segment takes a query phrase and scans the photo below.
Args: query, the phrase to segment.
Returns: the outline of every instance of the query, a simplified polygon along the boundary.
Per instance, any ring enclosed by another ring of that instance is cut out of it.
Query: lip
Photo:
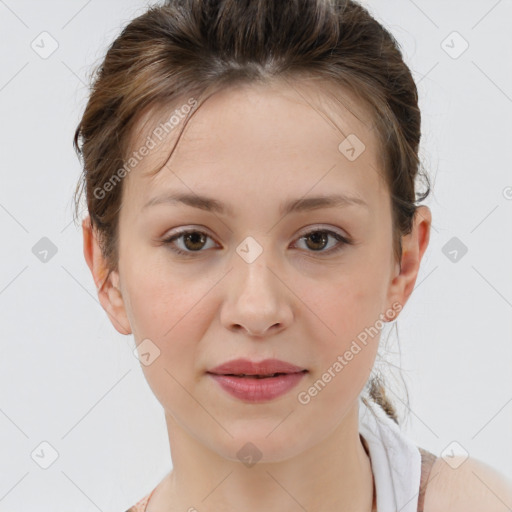
[[[246,402],[263,402],[271,400],[285,394],[298,384],[301,379],[305,376],[307,370],[300,372],[282,374],[275,377],[260,378],[251,376],[241,377],[209,373],[209,375],[220,385],[222,389],[236,398]]]
[[[268,359],[258,362],[242,359],[236,359],[218,366],[207,372],[224,390],[236,398],[250,403],[268,401],[283,395],[295,387],[308,371],[308,370],[284,361],[273,359]],[[276,373],[281,374],[276,376],[269,376]],[[254,376],[264,376],[259,378]]]
[[[259,362],[241,358],[238,358],[227,362],[217,366],[206,373],[221,375],[238,375],[242,374],[249,375],[259,375],[264,376],[271,375],[275,373],[282,373],[289,374],[302,372],[306,369],[284,361],[276,359],[266,359]]]

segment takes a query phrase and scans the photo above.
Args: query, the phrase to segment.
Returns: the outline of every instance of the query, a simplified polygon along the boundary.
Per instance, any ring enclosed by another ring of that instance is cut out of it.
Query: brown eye
[[[194,253],[204,252],[203,249],[208,239],[212,238],[205,233],[198,230],[188,230],[173,235],[162,242],[167,245],[168,245],[170,249],[180,255],[191,255]],[[177,246],[176,241],[182,241],[181,248]]]
[[[343,249],[344,246],[352,243],[349,239],[342,236],[336,232],[329,230],[319,229],[307,233],[299,238],[300,241],[304,241],[308,252],[317,252],[323,255],[329,255]],[[331,238],[339,243],[331,244],[331,248],[324,250],[328,245]]]
[[[192,251],[200,250],[205,243],[207,237],[206,237],[204,233],[198,232],[192,232],[183,235],[183,241],[186,248]]]
[[[324,248],[328,243],[329,235],[324,231],[316,231],[304,237],[305,240],[311,240],[313,244],[307,244],[310,249],[316,250],[320,250]]]

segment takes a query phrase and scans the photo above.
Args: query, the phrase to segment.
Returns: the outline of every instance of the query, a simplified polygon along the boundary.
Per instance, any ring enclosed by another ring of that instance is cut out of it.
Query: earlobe
[[[421,260],[429,243],[431,222],[431,210],[426,206],[422,205],[417,208],[414,216],[412,229],[410,233],[402,237],[402,245],[401,268],[398,274],[393,277],[389,285],[388,298],[390,304],[399,303],[403,309],[414,288],[420,266]]]
[[[115,329],[122,334],[131,334],[131,327],[126,312],[124,302],[121,291],[119,287],[119,276],[117,271],[109,271],[104,258],[95,232],[91,224],[90,217],[88,216],[82,221],[83,243],[83,250],[85,259],[93,277],[97,289],[98,297],[101,305],[106,312]]]

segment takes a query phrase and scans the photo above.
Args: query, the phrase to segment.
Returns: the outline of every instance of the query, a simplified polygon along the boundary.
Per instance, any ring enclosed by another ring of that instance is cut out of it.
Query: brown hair
[[[417,201],[425,200],[431,190],[428,175],[419,172],[420,162],[418,156],[421,120],[416,86],[395,38],[359,4],[351,0],[168,0],[161,5],[152,7],[129,23],[111,45],[93,80],[91,94],[74,136],[74,148],[83,161],[83,173],[75,191],[75,215],[78,216],[79,202],[84,188],[91,222],[97,234],[110,272],[117,269],[118,217],[121,206],[122,186],[112,188],[108,194],[97,194],[126,162],[135,127],[143,114],[170,105],[190,96],[206,99],[208,95],[231,85],[303,77],[321,78],[341,91],[342,87],[353,93],[370,112],[381,149],[383,173],[392,200],[393,245],[396,261],[400,262],[402,253],[401,237],[411,231]],[[398,424],[396,411],[386,394],[382,379],[373,376],[368,387],[370,396]],[[427,191],[416,199],[415,180],[419,174],[427,181]]]

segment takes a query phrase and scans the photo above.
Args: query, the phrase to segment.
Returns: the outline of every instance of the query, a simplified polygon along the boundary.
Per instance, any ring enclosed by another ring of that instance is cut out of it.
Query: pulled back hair
[[[402,253],[401,237],[411,232],[417,202],[425,199],[431,190],[428,176],[420,171],[419,151],[421,119],[416,85],[395,38],[363,6],[351,0],[168,0],[152,7],[128,24],[110,46],[103,61],[93,73],[90,95],[83,115],[75,131],[73,145],[83,164],[83,171],[75,191],[75,220],[78,215],[80,198],[85,191],[88,212],[110,272],[118,268],[118,220],[122,199],[122,183],[105,194],[97,194],[126,162],[137,124],[144,112],[156,112],[191,97],[199,98],[199,106],[212,94],[233,85],[287,79],[291,83],[305,77],[322,79],[332,85],[342,98],[344,90],[350,91],[369,112],[380,148],[383,176],[391,197],[393,233],[393,248],[395,259],[400,264]],[[382,377],[373,375],[367,384],[370,397],[398,424],[396,409],[388,398]],[[427,191],[416,197],[415,186],[418,175],[427,181]],[[187,116],[183,129],[197,108]]]

